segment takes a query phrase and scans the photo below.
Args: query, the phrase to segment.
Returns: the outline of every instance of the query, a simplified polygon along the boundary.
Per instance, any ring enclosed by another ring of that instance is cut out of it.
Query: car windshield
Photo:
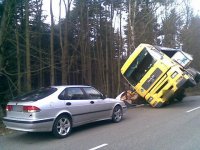
[[[58,89],[55,88],[50,87],[46,88],[43,88],[36,90],[30,92],[23,95],[18,96],[12,99],[11,101],[36,101],[40,99],[42,99],[52,94]]]
[[[156,61],[146,49],[147,48],[143,49],[136,59],[134,60],[125,73],[126,74],[124,74],[128,81],[133,85],[137,84],[142,78],[155,62]]]

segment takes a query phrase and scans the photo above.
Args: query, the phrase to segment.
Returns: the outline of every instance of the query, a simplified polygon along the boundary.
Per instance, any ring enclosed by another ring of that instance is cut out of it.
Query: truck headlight
[[[151,96],[147,101],[150,103],[153,99]]]
[[[172,80],[174,78],[178,75],[178,72],[176,70],[171,76]]]

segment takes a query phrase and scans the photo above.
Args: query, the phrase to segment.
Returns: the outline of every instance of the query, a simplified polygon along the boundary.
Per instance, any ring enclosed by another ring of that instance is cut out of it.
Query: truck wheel
[[[58,116],[58,119],[57,117],[54,123],[52,131],[55,136],[59,138],[64,138],[68,136],[70,134],[72,127],[71,119],[66,115],[60,115],[62,116]]]
[[[181,90],[176,96],[176,98],[178,101],[182,101],[185,96],[185,90]]]

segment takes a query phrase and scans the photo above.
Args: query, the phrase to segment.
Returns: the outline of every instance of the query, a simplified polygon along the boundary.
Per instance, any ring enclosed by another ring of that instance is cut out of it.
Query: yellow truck
[[[192,60],[192,56],[182,51],[163,47],[148,45],[150,44],[140,44],[133,52],[129,57],[121,68],[121,72],[124,77],[138,94],[143,98],[153,107],[161,107],[166,104],[167,104],[174,99],[181,100],[183,97],[185,88],[192,87],[196,85],[199,80],[200,74],[195,70],[188,67]]]

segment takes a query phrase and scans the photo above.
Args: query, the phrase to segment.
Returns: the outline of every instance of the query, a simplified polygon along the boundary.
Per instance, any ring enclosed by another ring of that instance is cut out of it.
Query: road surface
[[[0,136],[0,150],[200,150],[200,96],[192,96],[184,98],[183,102],[173,104],[163,108],[153,108],[147,105],[135,108],[129,108],[122,122],[118,123],[111,123],[109,120],[82,126],[74,129],[70,136],[64,139],[57,139],[50,133],[31,133],[17,132],[4,136]]]

